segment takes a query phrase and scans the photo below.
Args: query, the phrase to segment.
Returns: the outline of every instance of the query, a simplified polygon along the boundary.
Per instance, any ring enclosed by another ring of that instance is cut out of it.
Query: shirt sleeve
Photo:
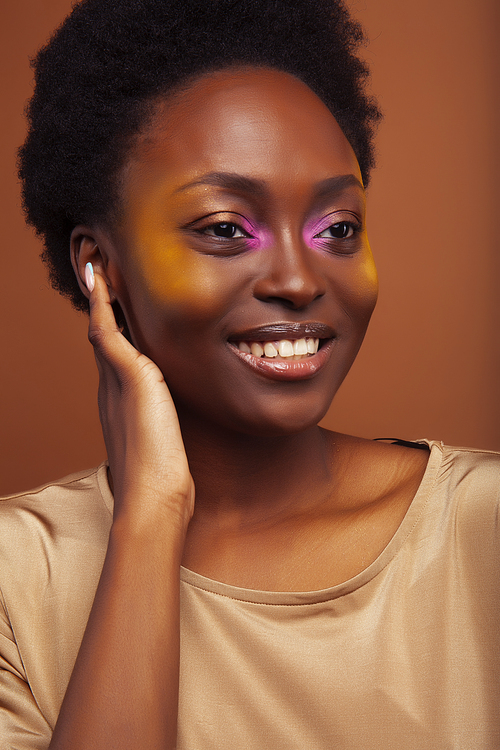
[[[0,601],[0,748],[7,750],[46,750],[49,746],[52,734],[52,730],[43,715],[30,688],[4,605]]]

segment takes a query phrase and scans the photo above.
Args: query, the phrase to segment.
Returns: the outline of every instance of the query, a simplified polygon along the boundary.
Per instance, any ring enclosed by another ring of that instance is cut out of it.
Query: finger
[[[138,354],[132,345],[123,336],[116,322],[112,306],[108,287],[104,279],[97,270],[93,270],[92,265],[88,262],[85,273],[87,286],[90,292],[89,303],[90,307],[89,314],[89,326],[88,337],[96,352],[96,356],[112,362],[116,365],[124,364],[132,354],[135,358]]]
[[[116,332],[118,330],[111,304],[109,290],[105,281],[100,274],[97,269],[94,271],[91,263],[87,263],[85,271],[85,278],[90,295],[89,299],[90,311],[90,320],[89,333],[99,336],[101,329],[107,332]]]

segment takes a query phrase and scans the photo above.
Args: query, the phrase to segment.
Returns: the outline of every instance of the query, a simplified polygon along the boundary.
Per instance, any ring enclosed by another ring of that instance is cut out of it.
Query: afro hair
[[[112,216],[118,204],[116,177],[133,139],[148,118],[152,102],[195,76],[236,65],[251,65],[275,68],[299,77],[323,100],[338,122],[355,153],[366,185],[373,165],[373,138],[375,126],[381,115],[374,100],[365,91],[368,68],[356,53],[364,38],[360,25],[351,18],[341,0],[143,0],[82,0],[34,58],[35,90],[27,108],[29,127],[26,140],[19,152],[19,173],[23,186],[23,200],[27,219],[44,242],[43,260],[47,264],[52,285],[71,300],[77,309],[87,310],[87,301],[78,286],[71,266],[69,250],[70,233],[77,224],[100,222]]]

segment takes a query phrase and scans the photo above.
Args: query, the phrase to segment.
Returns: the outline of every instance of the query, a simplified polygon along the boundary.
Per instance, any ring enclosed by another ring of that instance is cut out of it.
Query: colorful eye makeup
[[[215,214],[211,214],[195,221],[183,228],[183,232],[187,232],[194,241],[194,249],[210,254],[225,255],[231,255],[264,248],[269,245],[272,240],[272,235],[269,230],[259,227],[240,214],[219,212]]]
[[[194,249],[211,254],[223,255],[233,255],[252,250],[263,250],[272,246],[274,236],[271,229],[250,221],[241,214],[218,212],[204,217],[188,224],[183,230],[189,232],[195,238]],[[357,215],[349,211],[337,211],[307,223],[302,233],[306,245],[312,248],[340,253],[352,253],[356,248],[357,235],[362,231],[363,226]]]
[[[348,211],[338,211],[325,216],[320,219],[307,224],[304,230],[304,239],[308,246],[319,249],[324,249],[338,253],[351,253],[355,251],[357,244],[357,235],[362,231],[363,226],[356,214]]]

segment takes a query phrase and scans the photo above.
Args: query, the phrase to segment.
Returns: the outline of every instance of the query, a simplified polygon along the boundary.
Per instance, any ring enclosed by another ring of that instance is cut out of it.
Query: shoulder
[[[54,572],[75,569],[78,561],[106,548],[112,517],[112,497],[107,480],[107,465],[103,464],[99,467],[77,473],[27,492],[19,493],[0,498],[0,586],[4,591],[27,580],[32,587],[35,582],[46,584],[52,580]]]
[[[112,497],[107,480],[107,468],[105,463],[98,468],[80,472],[30,491],[0,498],[0,703],[9,701],[14,707],[17,722],[25,721],[32,731],[36,727],[42,737],[54,723],[78,650],[92,604],[106,551],[112,519]]]
[[[429,455],[429,448],[426,443],[420,451],[417,445],[409,442],[403,444],[367,439],[334,433],[328,433],[327,438],[330,444],[330,450],[332,469],[337,475],[342,496],[346,498],[346,502],[357,507],[373,507],[394,501],[399,507],[398,513],[405,513],[413,498],[425,473]]]
[[[457,536],[466,542],[472,553],[496,549],[500,539],[500,453],[493,451],[446,446],[440,443],[430,442],[432,452],[437,455],[438,464],[434,482],[434,492],[437,498],[450,505]]]
[[[443,471],[452,471],[456,477],[461,476],[464,478],[468,476],[475,481],[493,482],[497,487],[500,471],[500,452],[491,450],[452,446],[446,445],[439,441],[423,440],[419,442],[428,444],[431,449],[436,449],[442,454]]]
[[[382,442],[349,437],[347,443],[352,452],[351,465],[356,467],[358,473],[369,477],[371,485],[376,476],[392,477],[397,481],[408,473],[412,476],[419,476],[423,484],[432,483],[435,491],[445,492],[465,503],[497,503],[500,499],[500,453],[495,451],[470,448],[449,446],[440,441],[424,439],[412,441]]]
[[[457,523],[467,521],[473,524],[488,524],[491,532],[499,533],[498,517],[500,506],[500,453],[489,450],[449,446],[439,441],[421,439],[415,442],[429,447],[430,452],[419,490],[420,494],[428,495],[434,506],[447,507]]]
[[[430,447],[429,460],[419,488],[408,515],[411,524],[410,545],[414,554],[418,554],[421,566],[439,564],[444,579],[451,574],[456,582],[461,582],[462,592],[475,600],[498,602],[500,570],[500,454],[493,451],[448,446],[438,441],[423,441]]]
[[[477,509],[481,506],[488,507],[492,509],[500,503],[500,453],[493,451],[449,446],[437,441],[420,441],[427,443],[431,450],[431,456],[429,462],[429,479],[433,479],[435,492],[444,493],[449,497],[454,499],[454,504],[464,507],[469,506]]]
[[[27,524],[36,524],[36,518],[40,523],[47,522],[63,524],[82,512],[89,514],[102,512],[112,514],[113,501],[107,480],[107,464],[103,463],[98,467],[75,473],[53,482],[42,485],[32,490],[0,497],[0,526],[4,529],[6,525],[13,524],[21,528]]]
[[[430,505],[438,521],[436,528],[443,541],[443,549],[447,552],[442,564],[451,571],[458,586],[457,606],[463,609],[468,606],[473,608],[475,622],[484,643],[498,644],[498,624],[500,581],[500,454],[493,451],[451,447],[432,442],[432,451],[439,461],[432,489]],[[491,654],[491,659],[498,659],[498,650]],[[443,597],[447,593],[443,587]]]
[[[397,444],[363,440],[341,436],[348,450],[349,482],[346,491],[353,487],[358,496],[369,498],[388,497],[396,491],[403,498],[402,507],[425,510],[424,516],[441,528],[444,522],[450,532],[458,538],[468,538],[469,543],[474,536],[483,536],[491,546],[500,535],[500,454],[496,451],[447,446],[440,441],[421,439]],[[415,449],[419,446],[426,450]]]

